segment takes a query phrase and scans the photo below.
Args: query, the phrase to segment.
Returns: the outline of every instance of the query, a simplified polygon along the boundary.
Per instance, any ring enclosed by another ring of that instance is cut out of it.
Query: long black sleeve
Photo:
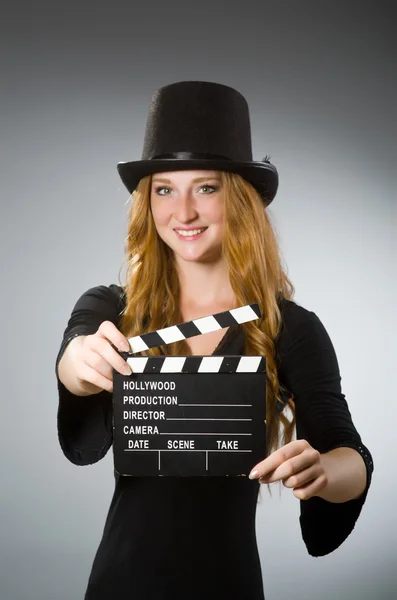
[[[112,394],[105,390],[97,394],[86,396],[76,396],[67,389],[60,380],[58,374],[58,365],[69,342],[78,335],[87,335],[95,333],[102,322],[108,320],[112,322],[117,326],[122,308],[121,294],[123,289],[113,284],[109,286],[99,286],[91,288],[82,294],[75,304],[65,330],[59,351],[56,359],[55,370],[57,381],[59,401],[57,419],[59,443],[66,457],[73,463],[77,465],[87,465],[97,462],[105,456],[113,441],[112,422]]]
[[[365,491],[360,498],[343,503],[332,503],[318,497],[300,501],[300,521],[302,536],[308,551],[313,556],[320,556],[330,553],[343,543],[353,529],[366,499],[374,467],[372,457],[367,447],[362,443],[361,438],[354,425],[344,395],[341,390],[341,380],[337,358],[333,345],[325,328],[316,314],[297,305],[288,303],[284,311],[285,328],[280,337],[279,350],[279,375],[282,382],[295,396],[296,421],[297,439],[305,439],[321,453],[325,453],[337,447],[351,447],[360,453],[365,463],[367,471],[367,479]]]

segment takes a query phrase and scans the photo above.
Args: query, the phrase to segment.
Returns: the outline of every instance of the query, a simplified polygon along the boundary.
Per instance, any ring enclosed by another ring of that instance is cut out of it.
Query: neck
[[[180,302],[181,306],[209,308],[219,306],[228,306],[229,309],[235,307],[236,303],[235,295],[230,284],[229,276],[226,265],[222,259],[218,261],[209,263],[204,263],[184,261],[177,262],[177,269],[179,277],[181,293],[180,298]]]

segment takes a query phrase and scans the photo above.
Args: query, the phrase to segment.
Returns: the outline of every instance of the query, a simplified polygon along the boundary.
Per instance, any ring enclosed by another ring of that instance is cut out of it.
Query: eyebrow
[[[212,180],[216,180],[220,181],[220,178],[217,176],[209,176],[205,177],[202,177],[193,179],[192,182],[198,182]],[[169,179],[156,177],[152,179],[152,183],[158,182],[171,183],[172,183]]]

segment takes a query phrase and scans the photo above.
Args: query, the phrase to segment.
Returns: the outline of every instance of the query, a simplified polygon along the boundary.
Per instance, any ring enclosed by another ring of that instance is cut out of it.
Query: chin
[[[185,262],[200,263],[210,263],[215,262],[219,260],[221,256],[221,249],[215,248],[211,248],[206,251],[193,253],[179,251],[172,249],[176,258]]]

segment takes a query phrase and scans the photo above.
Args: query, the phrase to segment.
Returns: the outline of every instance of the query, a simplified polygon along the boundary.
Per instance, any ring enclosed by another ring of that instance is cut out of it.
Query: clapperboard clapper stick
[[[137,336],[128,339],[131,349],[130,353],[120,352],[134,371],[130,376],[122,375],[113,369],[113,449],[115,470],[121,475],[150,476],[227,476],[248,475],[253,466],[265,458],[266,446],[266,362],[265,356],[132,356],[138,352],[257,319],[262,317],[259,305],[255,303]]]

